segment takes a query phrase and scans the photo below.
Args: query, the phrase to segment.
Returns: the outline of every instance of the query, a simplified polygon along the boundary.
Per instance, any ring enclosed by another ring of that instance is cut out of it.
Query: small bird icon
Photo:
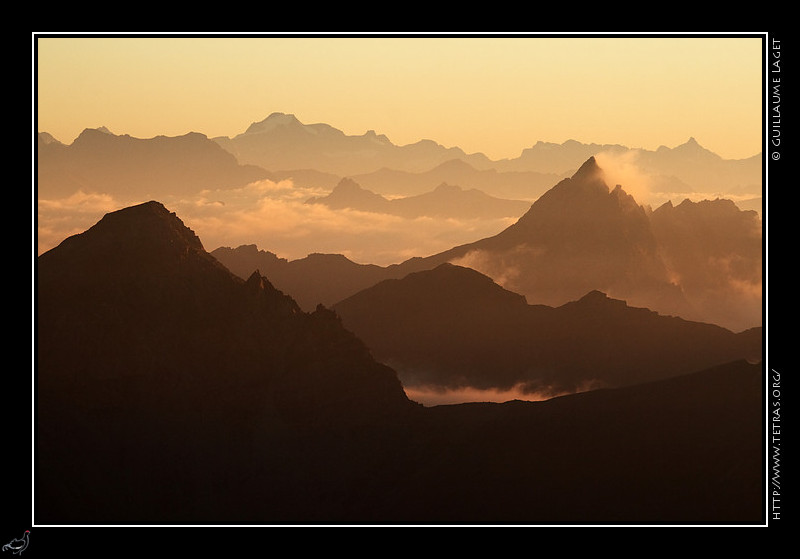
[[[12,551],[13,554],[19,554],[26,549],[29,543],[29,537],[30,531],[26,530],[22,538],[23,539],[14,539],[8,543],[3,546],[3,551]]]

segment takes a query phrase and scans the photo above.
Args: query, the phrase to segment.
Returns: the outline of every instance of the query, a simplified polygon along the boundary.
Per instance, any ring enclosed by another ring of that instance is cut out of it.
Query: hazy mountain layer
[[[231,138],[223,137],[213,138],[217,143],[234,155],[240,162],[276,170],[311,169],[339,175],[343,177],[379,170],[384,167],[411,172],[422,172],[454,158],[462,158],[479,167],[487,165],[490,160],[481,154],[468,155],[459,148],[447,148],[429,140],[422,140],[416,143],[403,146],[394,145],[386,136],[370,131],[361,136],[350,136],[326,124],[302,124],[293,114],[273,113],[262,121],[251,124],[245,132]]]
[[[557,306],[578,298],[594,289],[633,305],[692,320],[717,324],[733,330],[743,330],[761,324],[761,313],[753,304],[753,294],[760,298],[760,285],[753,289],[726,289],[726,308],[706,302],[706,293],[683,284],[672,263],[681,260],[688,268],[690,260],[695,275],[702,273],[722,284],[729,282],[730,274],[715,256],[729,253],[709,245],[710,240],[685,247],[688,235],[699,235],[703,229],[716,227],[713,215],[695,212],[688,215],[683,238],[670,237],[669,218],[652,216],[619,186],[609,189],[602,170],[591,157],[572,178],[561,181],[545,194],[514,224],[497,235],[425,258],[410,260],[400,266],[407,272],[430,269],[446,261],[471,267],[491,277],[509,290],[525,295],[529,302]],[[757,215],[752,212],[742,212],[728,202],[723,213],[726,221],[720,224],[720,234],[747,240],[736,255],[742,255],[748,270],[752,271],[754,248],[760,241],[761,232]],[[682,261],[679,256],[682,252],[693,255]]]
[[[762,187],[762,154],[755,154],[751,157],[739,160],[726,160],[701,146],[693,137],[686,142],[673,148],[662,146],[655,151],[616,145],[585,144],[572,140],[559,144],[540,141],[530,148],[523,150],[519,158],[495,162],[493,167],[499,171],[536,171],[562,174],[571,173],[590,157],[602,155],[627,167],[633,168],[646,179],[652,189],[659,192],[686,193],[719,193],[760,195]]]
[[[367,174],[353,175],[352,179],[369,190],[385,195],[408,196],[422,194],[443,183],[455,184],[467,189],[478,189],[497,197],[533,201],[564,176],[562,174],[531,171],[498,171],[492,168],[478,169],[461,159],[454,159],[440,164],[431,169],[416,173],[386,168]]]
[[[718,317],[721,323],[741,325],[762,315],[763,307],[762,285],[763,255],[762,222],[756,211],[741,211],[732,201],[716,199],[697,202],[686,200],[676,206],[670,203],[665,204],[654,211],[651,217],[652,228],[658,240],[662,256],[674,280],[693,303],[700,315]]]
[[[150,139],[138,139],[127,135],[117,136],[104,129],[86,129],[71,145],[65,145],[53,140],[51,136],[40,134],[37,143],[37,186],[39,198],[51,198],[66,197],[78,191],[116,195],[124,200],[192,194],[208,189],[239,187],[250,182],[270,177],[266,170],[250,165],[240,165],[234,157],[202,134],[192,133],[177,137],[160,136]]]
[[[367,270],[351,262],[347,266],[351,271],[346,279],[336,271],[332,277],[343,279],[328,283],[329,272],[321,265],[302,278],[302,286],[289,275],[274,272],[281,289],[303,300],[304,307],[321,302],[331,305],[380,279],[398,278],[449,262],[476,269],[511,291],[524,295],[530,303],[557,306],[576,300],[596,289],[631,305],[695,321],[714,323],[736,332],[761,325],[761,222],[756,212],[739,210],[731,201],[680,204],[674,212],[670,203],[654,211],[641,206],[619,186],[610,189],[596,159],[590,158],[572,178],[561,181],[538,199],[518,221],[498,234],[427,257],[410,259],[400,264]],[[213,254],[243,278],[262,266],[253,258],[258,251],[227,249]]]
[[[363,188],[352,179],[343,179],[328,196],[314,197],[306,201],[311,204],[323,204],[333,209],[349,209],[394,215],[410,219],[426,216],[442,218],[493,219],[505,217],[519,217],[531,206],[528,202],[517,200],[509,200],[493,197],[475,189],[464,190],[459,186],[442,183],[432,191],[414,196],[389,199]]]
[[[700,146],[694,138],[675,148],[662,147],[654,151],[617,145],[586,144],[573,140],[558,144],[540,141],[525,150],[516,158],[493,161],[482,154],[467,154],[457,147],[446,148],[429,139],[403,146],[394,145],[386,136],[370,131],[361,136],[350,136],[326,124],[303,124],[292,114],[273,113],[261,122],[253,123],[244,133],[231,137],[213,138],[240,161],[272,170],[311,169],[354,179],[367,188],[381,194],[409,195],[422,193],[443,182],[458,184],[466,188],[479,188],[494,196],[531,200],[556,179],[572,174],[590,157],[605,154],[635,167],[660,192],[719,192],[760,195],[762,182],[761,153],[743,160],[726,160]],[[468,164],[474,169],[446,169],[454,160]],[[520,179],[529,185],[520,184]]]

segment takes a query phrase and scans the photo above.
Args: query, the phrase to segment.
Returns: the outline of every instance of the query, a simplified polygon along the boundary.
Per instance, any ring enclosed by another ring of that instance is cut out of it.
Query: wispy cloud
[[[606,182],[610,188],[620,185],[624,191],[630,195],[641,205],[653,204],[656,200],[653,191],[653,179],[637,163],[638,153],[632,150],[619,153],[614,153],[606,151],[598,153],[595,157],[598,165],[604,172]]]

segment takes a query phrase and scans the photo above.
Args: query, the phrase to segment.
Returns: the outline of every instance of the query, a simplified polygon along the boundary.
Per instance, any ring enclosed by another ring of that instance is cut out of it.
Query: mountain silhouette
[[[290,295],[304,311],[311,312],[320,304],[328,307],[341,300],[379,282],[387,277],[386,269],[377,265],[359,264],[348,259],[342,255],[313,253],[304,258],[290,261],[267,251],[259,250],[256,245],[243,245],[236,248],[220,247],[209,253],[236,275],[245,279],[258,270],[266,276],[276,288]]]
[[[254,272],[247,281],[242,281],[204,250],[199,239],[177,216],[155,201],[109,213],[87,232],[71,237],[38,258],[37,265],[41,385],[69,383],[79,369],[84,376],[115,381],[142,373],[156,362],[163,375],[177,374],[176,380],[187,374],[201,386],[204,379],[216,383],[221,376],[232,382],[276,383],[302,381],[300,372],[290,372],[293,364],[310,374],[315,362],[294,362],[290,359],[331,351],[330,357],[351,361],[346,374],[351,382],[361,374],[366,379],[358,385],[369,386],[370,382],[388,398],[402,403],[406,399],[392,372],[372,361],[363,346],[339,325],[330,312],[320,308],[310,314],[301,311],[294,300],[275,289],[267,279]],[[103,325],[104,340],[91,340],[85,330]],[[328,383],[345,382],[329,370]],[[215,340],[224,351],[206,345],[209,338]],[[352,405],[358,389],[344,397]],[[87,359],[97,367],[87,371]],[[76,323],[66,331],[64,324]],[[370,406],[376,398],[366,399]]]
[[[148,506],[135,493],[157,498],[153,491],[163,491],[168,504],[197,479],[180,479],[193,460],[205,461],[210,476],[229,459],[215,454],[234,444],[243,453],[258,425],[333,426],[374,420],[412,406],[393,371],[374,361],[363,344],[342,327],[337,317],[322,307],[310,314],[256,273],[245,282],[232,274],[204,250],[198,237],[160,203],[151,202],[108,214],[85,233],[69,238],[37,259],[37,358],[40,495],[54,508],[75,507],[75,514],[92,516],[97,499],[120,515],[140,513]],[[63,502],[77,486],[90,493],[86,503]],[[121,471],[129,472],[122,487],[115,487]],[[62,484],[73,468],[80,469],[70,483]]]
[[[251,124],[244,133],[232,137],[218,137],[213,140],[236,157],[238,161],[277,171],[297,169],[314,169],[344,177],[375,171],[384,167],[413,172],[425,171],[445,161],[455,158],[462,158],[478,165],[485,165],[490,160],[481,154],[467,154],[459,148],[447,148],[431,140],[425,140],[402,146],[395,145],[386,136],[377,134],[371,130],[360,136],[346,134],[328,124],[303,124],[294,115],[275,112],[262,121]]]
[[[759,268],[761,235],[760,220],[755,212],[740,211],[730,200],[698,205],[707,211],[687,211],[695,205],[688,202],[677,212],[671,212],[669,203],[654,211],[640,205],[619,185],[610,188],[594,156],[571,177],[560,181],[537,200],[514,224],[497,234],[426,257],[416,257],[385,267],[348,266],[354,271],[342,289],[327,286],[327,272],[321,267],[315,268],[315,273],[302,278],[302,288],[288,276],[282,276],[279,288],[309,304],[333,304],[382,279],[399,279],[411,273],[432,269],[446,262],[478,270],[511,291],[524,295],[530,303],[557,307],[596,290],[634,306],[650,309],[664,315],[674,315],[693,321],[713,323],[734,331],[744,330],[761,325]],[[217,257],[243,278],[259,267],[250,251],[227,249]],[[724,243],[725,237],[737,241]]]
[[[391,201],[380,195],[363,188],[352,179],[345,178],[338,183],[331,193],[325,196],[309,198],[306,202],[308,204],[322,204],[334,209],[354,209],[362,211],[382,213],[391,213]]]
[[[192,133],[176,137],[160,136],[148,139],[135,138],[128,135],[117,136],[105,129],[85,129],[69,146],[56,141],[48,134],[39,134],[37,141],[37,188],[39,198],[64,197],[79,191],[112,194],[124,200],[135,200],[139,198],[185,195],[210,188],[232,188],[270,177],[266,170],[250,165],[240,165],[233,156],[202,134]]]
[[[588,159],[602,153],[620,154],[629,151],[628,147],[616,144],[586,144],[573,140],[568,140],[561,144],[539,140],[531,147],[523,150],[518,158],[503,161],[503,170],[530,170],[534,169],[543,172],[559,175],[566,173],[572,174]]]
[[[416,271],[449,262],[473,268],[493,278],[512,291],[525,295],[531,303],[555,306],[577,299],[592,290],[598,290],[637,306],[649,308],[667,314],[680,314],[689,308],[678,286],[671,283],[668,273],[658,253],[658,247],[646,211],[620,187],[608,188],[603,173],[593,156],[572,177],[561,181],[539,198],[517,222],[496,235],[425,258],[414,260],[401,264],[408,271]]]
[[[572,139],[559,144],[541,141],[523,150],[517,158],[492,160],[480,153],[468,154],[458,147],[445,147],[432,140],[423,140],[403,146],[395,145],[384,135],[371,130],[362,135],[349,135],[327,124],[304,124],[293,115],[276,112],[259,122],[254,122],[242,133],[232,137],[212,138],[242,163],[255,165],[276,172],[313,169],[342,177],[351,177],[366,188],[383,195],[412,195],[424,193],[442,182],[480,189],[491,195],[506,198],[532,200],[556,180],[573,174],[589,157],[606,154],[633,158],[637,166],[663,192],[724,192],[760,195],[762,179],[761,153],[745,159],[732,160],[724,159],[704,148],[693,138],[674,148],[662,146],[654,151],[615,144],[585,144]],[[465,175],[464,169],[446,168],[454,162],[464,163],[473,169]]]
[[[532,171],[499,171],[493,168],[477,168],[462,159],[452,159],[425,171],[416,173],[387,168],[383,168],[371,173],[356,175],[350,177],[365,188],[384,195],[409,196],[422,194],[443,183],[458,185],[466,189],[477,189],[496,197],[533,201],[564,176],[560,174]]]
[[[701,146],[694,137],[690,137],[686,142],[673,148],[661,146],[654,151],[615,144],[585,144],[571,139],[561,144],[540,141],[531,147],[524,150],[518,158],[495,162],[493,167],[501,172],[518,171],[532,171],[561,175],[574,173],[588,158],[603,155],[624,159],[646,175],[657,191],[670,193],[725,192],[732,194],[745,194],[760,195],[762,182],[762,159],[760,153],[744,159],[725,159]]]
[[[758,366],[739,361],[687,375],[624,388],[599,390],[537,402],[476,403],[434,407],[422,419],[416,444],[427,449],[426,441],[437,441],[441,449],[432,452],[426,461],[455,465],[447,478],[438,477],[431,469],[401,461],[397,466],[409,477],[398,482],[395,495],[422,496],[415,517],[440,523],[467,524],[486,517],[507,525],[544,524],[671,524],[764,522],[762,470],[763,464],[760,412],[761,377]],[[395,507],[395,518],[403,516],[393,499],[386,499],[385,507]]]
[[[430,192],[414,196],[389,199],[363,188],[351,179],[343,179],[328,196],[311,198],[305,203],[314,204],[322,204],[334,209],[350,209],[394,215],[410,219],[421,217],[460,218],[467,219],[492,219],[504,217],[519,217],[531,206],[528,202],[517,200],[508,200],[492,197],[476,189],[464,190],[459,186],[442,183]]]
[[[637,152],[637,163],[654,175],[667,176],[674,176],[701,192],[715,192],[722,191],[739,194],[746,193],[761,195],[762,169],[761,153],[748,158],[736,160],[726,160],[700,145],[695,138],[691,137],[685,143],[673,148],[661,146],[655,151],[641,150]]]
[[[406,388],[462,389],[469,388],[509,390],[515,387],[538,396],[578,391],[583,388],[630,385],[683,374],[738,359],[761,360],[761,328],[737,334],[720,327],[661,315],[647,309],[631,307],[596,290],[559,307],[528,305],[524,298],[497,285],[491,279],[471,269],[445,264],[432,270],[414,273],[399,280],[386,280],[333,306],[345,325],[364,341],[377,359],[394,367]]]
[[[150,202],[111,213],[83,233],[68,238],[36,260],[35,523],[69,525],[315,524],[674,523],[756,523],[763,520],[761,398],[761,368],[742,361],[668,380],[535,402],[424,407],[407,400],[394,371],[374,360],[364,344],[344,327],[334,311],[321,307],[308,314],[258,272],[241,280],[205,251],[198,237],[160,203]],[[479,293],[500,310],[526,307],[522,297],[494,288],[489,280],[470,271],[462,296],[479,300]]]

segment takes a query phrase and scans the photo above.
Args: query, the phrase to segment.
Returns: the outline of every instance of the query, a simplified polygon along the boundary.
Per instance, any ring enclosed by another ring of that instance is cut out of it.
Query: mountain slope
[[[37,260],[37,341],[38,509],[46,519],[117,520],[143,519],[148,513],[170,515],[188,506],[181,495],[195,493],[194,484],[212,484],[216,473],[229,469],[265,433],[324,426],[331,429],[377,421],[412,408],[394,372],[373,360],[363,344],[343,327],[332,313],[321,308],[309,315],[257,273],[243,282],[204,251],[198,238],[161,204],[152,202],[111,213],[84,233],[67,239]],[[85,493],[85,500],[77,503],[69,495]],[[203,471],[195,470],[194,461],[203,464]],[[157,508],[151,500],[164,499]]]
[[[686,200],[677,205],[666,203],[652,212],[651,221],[665,263],[671,274],[702,313],[711,316],[721,317],[721,321],[735,328],[744,328],[753,324],[755,317],[761,317],[763,308],[762,287],[763,254],[762,223],[756,211],[741,211],[733,201],[717,199],[697,202]]]
[[[254,273],[246,282],[235,276],[204,250],[198,237],[162,205],[152,202],[110,213],[85,233],[66,239],[60,246],[40,256],[37,263],[38,312],[42,387],[50,383],[74,384],[74,375],[111,379],[136,375],[157,363],[164,374],[188,375],[199,382],[210,381],[272,382],[286,375],[301,376],[289,367],[307,367],[309,363],[292,363],[289,351],[312,352],[331,347],[337,359],[352,359],[346,374],[351,377],[358,370],[366,387],[373,378],[376,387],[395,387],[395,397],[400,403],[406,399],[392,373],[372,361],[362,346],[323,309],[311,314],[303,313],[292,299],[274,288],[266,279]],[[106,340],[93,340],[84,332],[102,324]],[[177,346],[181,348],[179,362],[169,361]],[[219,341],[219,348],[205,345],[210,338]],[[332,374],[328,382],[341,381]]]
[[[407,388],[459,389],[464,388],[507,390],[514,388],[539,396],[579,390],[589,387],[629,385],[682,374],[739,359],[761,360],[760,328],[740,335],[710,324],[695,323],[628,306],[624,301],[614,300],[597,291],[559,307],[528,305],[523,297],[504,289],[475,270],[444,264],[432,270],[414,273],[399,280],[386,280],[333,306],[345,325],[363,339],[377,359],[392,365]]]
[[[631,387],[595,391],[534,403],[515,401],[499,404],[464,404],[431,408],[419,430],[418,445],[433,450],[425,463],[456,464],[444,478],[430,469],[400,459],[398,466],[404,474],[391,497],[375,503],[392,518],[415,518],[421,522],[478,523],[487,518],[506,525],[537,524],[585,524],[616,525],[765,523],[761,413],[762,377],[759,366],[740,361],[693,374]],[[396,503],[417,498],[425,507],[412,505],[410,513]]]
[[[679,314],[689,310],[679,288],[671,283],[666,269],[660,259],[656,242],[645,210],[619,187],[609,188],[594,158],[590,158],[571,178],[561,181],[535,202],[517,222],[497,235],[451,249],[431,257],[409,261],[400,266],[411,272],[449,262],[473,268],[493,278],[512,291],[525,295],[530,302],[555,306],[577,299],[591,290],[599,290],[637,306],[645,307],[669,314]]]

